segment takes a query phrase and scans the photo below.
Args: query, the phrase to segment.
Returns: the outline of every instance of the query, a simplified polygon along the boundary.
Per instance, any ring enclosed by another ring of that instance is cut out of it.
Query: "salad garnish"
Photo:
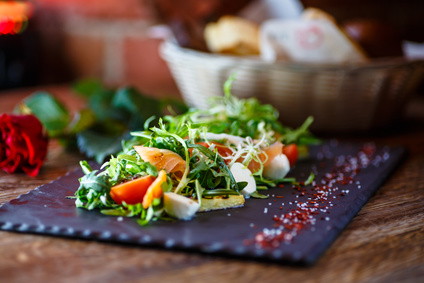
[[[197,212],[242,206],[247,198],[267,198],[260,191],[283,182],[296,183],[295,179],[286,176],[308,144],[318,142],[307,129],[314,119],[310,117],[296,130],[283,126],[278,120],[278,113],[271,105],[260,104],[256,98],[240,99],[231,94],[231,85],[234,80],[233,75],[224,83],[224,96],[214,98],[210,108],[204,110],[193,108],[181,115],[167,115],[159,119],[155,126],[150,124],[158,119],[153,117],[146,120],[143,131],[131,132],[132,138],[122,141],[122,151],[103,164],[99,170],[93,170],[86,161],[79,162],[85,175],[80,180],[80,185],[75,194],[76,206],[89,210],[100,209],[103,214],[119,216],[138,216],[140,225],[144,225],[153,220],[191,219]],[[313,174],[305,181],[312,182]]]

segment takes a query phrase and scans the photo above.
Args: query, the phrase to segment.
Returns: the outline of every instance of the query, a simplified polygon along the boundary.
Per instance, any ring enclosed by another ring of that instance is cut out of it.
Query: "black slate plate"
[[[272,230],[276,223],[273,219],[274,215],[280,216],[291,209],[296,209],[300,202],[308,202],[316,200],[313,194],[317,192],[310,186],[303,187],[299,191],[286,184],[283,188],[272,188],[262,193],[269,194],[269,199],[247,199],[245,207],[198,214],[193,221],[155,222],[146,227],[138,226],[136,219],[101,215],[100,211],[88,211],[76,208],[73,200],[65,197],[73,195],[78,186],[78,178],[83,175],[79,170],[70,173],[48,184],[39,187],[5,204],[0,207],[0,229],[8,231],[30,233],[122,243],[135,245],[209,253],[285,263],[313,264],[324,252],[381,185],[401,160],[405,153],[405,149],[400,147],[376,147],[369,164],[357,173],[348,184],[335,183],[333,188],[327,191],[326,201],[316,213],[309,215],[312,223],[307,223],[298,231],[291,241],[282,242],[275,248],[261,247],[254,243],[255,236],[267,228]],[[289,175],[305,181],[311,171],[315,172],[318,185],[340,160],[349,156],[358,157],[364,145],[339,143],[335,141],[311,148],[309,158],[298,163]],[[338,167],[346,177],[348,173],[346,168]]]

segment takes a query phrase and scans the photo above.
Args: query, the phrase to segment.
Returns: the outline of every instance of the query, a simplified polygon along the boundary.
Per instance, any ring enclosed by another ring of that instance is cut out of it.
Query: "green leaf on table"
[[[67,126],[70,121],[70,115],[68,111],[61,102],[48,93],[43,91],[35,93],[24,99],[22,103],[37,117],[47,130],[50,136],[54,137],[61,134]]]
[[[76,113],[71,122],[68,126],[67,128],[67,132],[70,133],[75,134],[87,129],[91,126],[96,122],[96,118],[94,112],[90,109],[82,109]]]
[[[72,86],[73,90],[82,96],[88,98],[100,92],[102,92],[106,90],[99,79],[85,79],[77,82]]]
[[[112,101],[115,95],[115,90],[105,90],[96,93],[89,98],[88,104],[89,108],[93,111],[98,120],[102,121],[103,120],[111,119],[118,120],[125,120],[124,117],[125,115],[112,106]]]
[[[110,119],[121,119],[121,114],[117,113],[111,103],[115,95],[115,90],[104,87],[100,81],[95,79],[86,79],[77,82],[73,86],[74,91],[86,98],[88,98],[88,108],[92,110],[95,115],[99,120]]]
[[[88,116],[81,120],[80,126],[84,127],[91,117],[97,124],[92,124],[88,129],[80,128],[80,131],[74,131],[77,133],[77,142],[79,149],[89,157],[94,157],[99,164],[109,155],[118,153],[122,148],[122,139],[129,137],[128,131],[133,130],[141,130],[145,121],[153,115],[161,115],[160,104],[158,100],[144,96],[135,89],[130,87],[127,87],[116,90],[97,89],[89,96],[89,106],[92,111],[93,118],[90,113],[84,113]]]
[[[117,91],[112,101],[112,105],[114,108],[122,110],[126,115],[125,119],[128,123],[129,128],[133,130],[139,130],[143,129],[143,125],[146,120],[152,116],[156,116],[161,115],[161,104],[159,100],[152,98],[146,96],[142,94],[134,88],[130,87],[125,87],[117,90]]]
[[[97,131],[93,129],[89,129],[81,132],[77,134],[77,143],[79,148],[81,152],[85,154],[89,157],[94,157],[97,162],[100,163],[104,161],[106,157],[115,154],[121,150],[121,140],[129,138],[128,132],[123,132],[125,133],[111,135],[103,132]]]

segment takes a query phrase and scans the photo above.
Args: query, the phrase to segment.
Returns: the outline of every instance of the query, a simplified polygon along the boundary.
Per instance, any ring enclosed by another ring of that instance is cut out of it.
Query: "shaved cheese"
[[[171,192],[166,192],[163,199],[164,201],[164,208],[167,214],[176,218],[184,220],[190,220],[199,209],[201,204],[191,199],[175,193]]]

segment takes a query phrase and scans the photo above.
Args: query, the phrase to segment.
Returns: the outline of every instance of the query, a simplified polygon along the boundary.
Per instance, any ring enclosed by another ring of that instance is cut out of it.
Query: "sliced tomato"
[[[110,194],[113,200],[118,204],[122,204],[123,201],[128,204],[132,204],[142,203],[145,195],[148,189],[155,179],[155,177],[147,175],[149,176],[145,176],[126,182],[122,183],[111,188]]]
[[[214,144],[215,144],[215,148],[216,148],[219,155],[223,157],[225,157],[232,156],[233,152],[230,148],[224,145],[217,142],[210,142]]]
[[[290,165],[290,167],[294,166],[298,158],[299,153],[298,148],[296,144],[291,144],[283,147],[283,155],[284,153],[287,157],[289,161]]]

